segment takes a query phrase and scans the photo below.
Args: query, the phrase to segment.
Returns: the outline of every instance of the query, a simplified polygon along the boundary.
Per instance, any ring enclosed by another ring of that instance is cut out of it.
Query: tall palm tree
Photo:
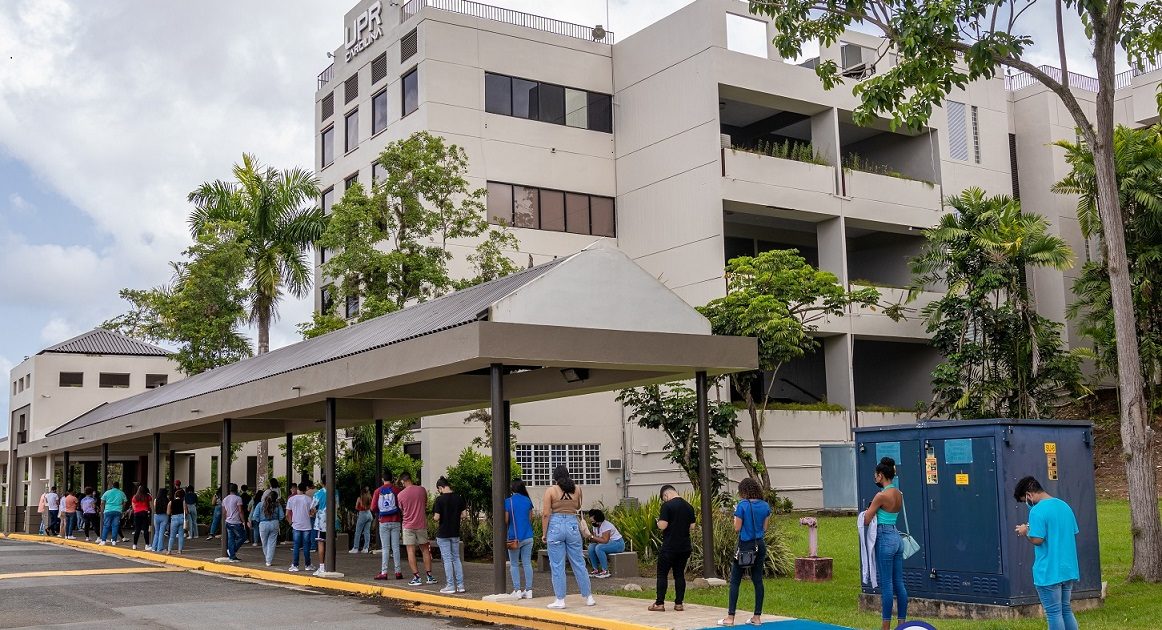
[[[248,262],[247,289],[250,321],[258,328],[258,354],[268,353],[270,324],[278,318],[277,307],[286,291],[300,299],[310,293],[314,271],[307,255],[312,245],[323,233],[327,218],[314,202],[318,195],[318,180],[311,172],[301,168],[278,170],[263,165],[251,154],[243,154],[241,163],[233,166],[233,181],[216,180],[204,183],[189,194],[189,201],[195,206],[189,217],[191,232],[196,237],[223,223],[240,225],[235,238],[245,244]],[[266,486],[269,447],[266,440],[260,440],[258,456],[258,484]]]

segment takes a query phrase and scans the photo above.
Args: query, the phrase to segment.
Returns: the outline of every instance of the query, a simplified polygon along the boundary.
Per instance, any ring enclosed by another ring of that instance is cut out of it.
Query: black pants
[[[84,513],[83,516],[84,528],[86,539],[88,539],[92,529],[100,537],[100,528],[98,520],[98,515],[95,513]]]
[[[145,544],[149,546],[150,542],[149,528],[150,526],[150,513],[146,511],[133,512],[132,520],[133,532],[133,544],[137,546],[140,534],[145,538]]]
[[[660,605],[664,603],[667,591],[669,573],[673,573],[675,589],[675,595],[674,604],[683,604],[686,585],[685,572],[691,553],[691,551],[677,552],[662,550],[659,554],[657,566],[657,578],[656,587],[657,595],[655,603]]]

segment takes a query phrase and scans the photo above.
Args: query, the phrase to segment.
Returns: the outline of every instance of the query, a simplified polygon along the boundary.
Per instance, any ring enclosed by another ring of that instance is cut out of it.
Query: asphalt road
[[[388,601],[333,594],[307,588],[275,585],[136,562],[54,545],[0,540],[0,628],[114,628],[118,630],[145,628],[276,628],[280,630],[298,628],[381,628],[415,630],[422,628],[500,628],[487,624],[412,613],[399,608]]]

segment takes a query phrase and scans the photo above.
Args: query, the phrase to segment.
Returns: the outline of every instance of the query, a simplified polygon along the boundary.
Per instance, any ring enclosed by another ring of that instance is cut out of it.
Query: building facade
[[[954,90],[922,130],[892,130],[886,118],[861,127],[852,122],[859,99],[847,89],[824,90],[812,68],[822,59],[836,60],[852,84],[892,64],[881,39],[853,31],[812,59],[784,60],[770,44],[774,29],[734,0],[698,0],[620,42],[612,32],[469,2],[414,0],[400,6],[365,0],[345,14],[343,43],[334,50],[335,63],[319,75],[315,103],[315,157],[326,211],[355,180],[369,187],[378,173],[377,157],[387,144],[426,129],[466,149],[471,185],[486,188],[489,219],[511,224],[522,245],[514,260],[539,263],[601,241],[614,243],[693,306],[725,294],[724,261],[776,248],[796,248],[811,263],[836,275],[843,286],[876,286],[887,304],[905,300],[909,260],[922,246],[921,230],[934,224],[944,211],[942,199],[971,186],[1020,197],[1026,208],[1043,214],[1083,261],[1091,251],[1076,224],[1075,200],[1051,194],[1048,187],[1068,171],[1052,140],[1075,138],[1072,121],[1053,93],[1020,77],[999,77]],[[851,427],[912,421],[916,405],[930,400],[930,372],[939,360],[917,316],[894,322],[879,308],[855,308],[819,326],[820,351],[782,368],[772,391],[780,410],[769,412],[763,432],[774,485],[800,507],[821,506],[820,443],[849,440]],[[547,485],[552,465],[567,463],[603,503],[653,495],[659,484],[683,481],[680,470],[665,460],[666,440],[660,433],[632,426],[611,393],[576,399],[514,406],[518,459],[531,486]],[[424,417],[412,444],[433,479],[482,431],[454,416]],[[1162,72],[1153,66],[1121,75],[1117,100],[1119,123],[1141,126],[1158,120],[1154,94]],[[1039,310],[1062,322],[1077,266],[1068,272],[1038,271],[1033,280]],[[329,301],[322,252],[316,260],[316,309]],[[467,272],[463,256],[474,243],[454,243],[454,272]],[[720,447],[732,479],[743,474],[731,449]],[[830,402],[829,411],[799,411],[793,404]],[[910,306],[917,310],[940,294],[933,287]],[[1081,76],[1071,83],[1084,100],[1093,101]],[[351,317],[359,304],[338,306]],[[1072,329],[1066,339],[1081,343]]]

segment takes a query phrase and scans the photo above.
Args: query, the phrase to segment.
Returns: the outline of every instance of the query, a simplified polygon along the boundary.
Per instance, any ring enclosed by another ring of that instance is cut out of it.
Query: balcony
[[[793,189],[814,193],[830,194],[834,192],[835,186],[834,166],[772,156],[753,149],[725,148],[722,150],[723,176],[735,181],[766,186]]]
[[[424,8],[430,8],[482,19],[490,20],[589,41],[613,45],[615,40],[613,32],[607,30],[601,25],[591,27],[513,10],[479,3],[468,0],[411,0],[400,8],[400,23],[404,22],[417,14]]]

